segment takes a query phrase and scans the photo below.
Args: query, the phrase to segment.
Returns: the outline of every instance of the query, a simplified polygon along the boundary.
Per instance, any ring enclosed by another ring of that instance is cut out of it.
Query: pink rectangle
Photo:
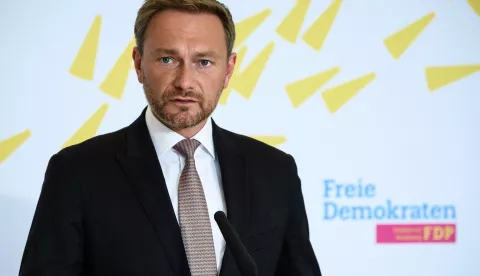
[[[389,224],[387,225],[377,225],[376,230],[377,243],[456,243],[456,224]]]

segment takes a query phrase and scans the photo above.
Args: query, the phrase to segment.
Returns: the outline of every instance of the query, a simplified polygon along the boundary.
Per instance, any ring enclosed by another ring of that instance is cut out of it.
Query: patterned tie
[[[180,177],[178,192],[179,222],[188,262],[192,276],[213,276],[217,275],[216,259],[213,239],[208,210],[206,201],[201,182],[195,166],[194,153],[200,142],[193,139],[184,139],[175,145],[174,148],[185,157],[185,166]]]

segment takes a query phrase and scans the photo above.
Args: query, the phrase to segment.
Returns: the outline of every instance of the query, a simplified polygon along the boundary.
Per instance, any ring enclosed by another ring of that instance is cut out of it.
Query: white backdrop
[[[323,273],[328,276],[479,275],[479,206],[477,202],[480,174],[480,0],[408,0],[397,1],[375,0],[246,0],[238,1],[225,1],[233,13],[238,35],[236,50],[243,58],[230,85],[213,117],[224,128],[255,137],[292,154],[298,163],[310,223],[311,239]],[[130,52],[135,16],[142,1],[87,0],[66,2],[58,0],[3,1],[0,13],[0,32],[2,36],[0,100],[0,275],[16,275],[42,182],[48,159],[61,148],[98,134],[109,132],[127,125],[139,115],[146,102],[131,66]],[[414,225],[391,229],[391,224]],[[397,243],[380,243],[389,240],[396,237]],[[417,242],[398,243],[399,238]],[[359,193],[358,183],[364,186]]]

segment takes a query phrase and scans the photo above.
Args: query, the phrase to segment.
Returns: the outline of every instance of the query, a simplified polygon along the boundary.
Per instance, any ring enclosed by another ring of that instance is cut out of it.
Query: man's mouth
[[[187,97],[176,97],[171,100],[175,105],[180,106],[185,106],[192,105],[198,102],[199,101],[193,98]]]

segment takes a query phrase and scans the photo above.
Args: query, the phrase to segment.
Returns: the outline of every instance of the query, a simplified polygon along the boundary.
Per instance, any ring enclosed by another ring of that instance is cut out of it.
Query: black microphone
[[[245,247],[242,243],[238,235],[228,220],[224,212],[222,211],[217,211],[214,216],[214,218],[216,221],[229,249],[232,254],[235,261],[243,276],[258,276],[258,269],[255,263],[252,258],[247,251]]]

